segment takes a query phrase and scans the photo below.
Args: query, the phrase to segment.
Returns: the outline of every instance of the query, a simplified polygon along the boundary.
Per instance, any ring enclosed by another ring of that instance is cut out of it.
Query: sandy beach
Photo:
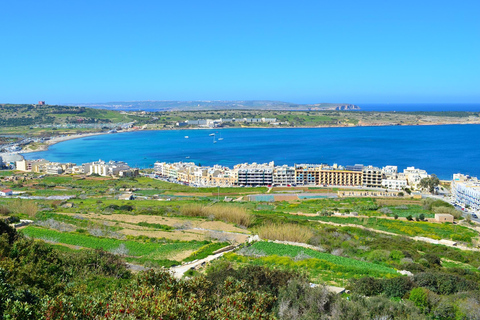
[[[37,145],[35,149],[31,149],[30,145],[18,153],[28,153],[35,152],[44,151],[48,150],[48,147],[57,143],[70,140],[81,138],[98,135],[109,134],[106,132],[95,132],[95,133],[73,134],[68,135],[64,136],[51,137],[50,140],[45,141],[42,145]]]

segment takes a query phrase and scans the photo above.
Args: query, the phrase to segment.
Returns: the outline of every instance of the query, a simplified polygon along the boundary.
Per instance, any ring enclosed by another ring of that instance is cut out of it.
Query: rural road
[[[224,253],[229,252],[234,250],[235,248],[229,250],[209,256],[203,259],[198,260],[182,265],[170,268],[170,270],[176,279],[181,279],[184,273],[189,270],[198,266],[216,259],[222,256]]]

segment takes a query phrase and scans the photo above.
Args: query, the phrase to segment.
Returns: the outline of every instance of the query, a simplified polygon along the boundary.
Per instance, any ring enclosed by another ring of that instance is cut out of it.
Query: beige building
[[[448,214],[435,214],[435,220],[438,222],[448,222],[453,223],[454,221],[454,217],[452,215]]]

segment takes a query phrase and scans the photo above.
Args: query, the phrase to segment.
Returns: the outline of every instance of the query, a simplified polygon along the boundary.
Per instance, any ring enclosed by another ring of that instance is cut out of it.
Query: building
[[[407,181],[405,178],[397,177],[388,177],[390,178],[382,179],[381,186],[388,189],[397,190],[402,190],[408,187]]]
[[[296,168],[285,165],[281,166],[277,166],[274,168],[272,180],[272,184],[276,186],[288,186],[292,185],[296,183],[295,170],[295,169]]]
[[[3,189],[5,190],[0,190],[0,196],[9,196],[13,195],[13,191],[10,189]]]
[[[417,188],[420,181],[424,178],[425,178],[429,177],[428,173],[424,170],[420,169],[416,169],[415,167],[407,167],[403,172],[405,176],[409,186],[413,188]]]
[[[62,166],[55,164],[50,164],[46,166],[46,169],[45,173],[50,174],[61,174],[63,173],[63,169]]]
[[[49,160],[42,159],[32,160],[28,160],[22,159],[24,160],[16,161],[16,170],[28,172],[44,172],[43,167],[45,165],[51,162],[47,161]]]
[[[46,104],[45,101],[38,101],[38,105],[41,106],[45,105]]]
[[[296,184],[303,185],[319,185],[320,167],[319,165],[311,164],[295,164],[294,168],[295,172],[295,178]]]
[[[128,171],[131,169],[127,163],[119,161],[111,161],[107,162],[101,160],[90,163],[83,164],[85,174],[97,174],[101,176],[123,176],[122,172]]]
[[[480,180],[475,177],[471,177],[467,175],[459,174],[454,174],[452,183],[451,188],[452,195],[456,204],[457,204],[463,208],[468,208],[474,211],[480,211]]]
[[[274,162],[270,162],[269,164],[259,164],[255,163],[249,164],[247,163],[234,166],[234,170],[236,171],[238,179],[237,184],[241,186],[261,186],[272,185],[273,181]]]
[[[449,214],[435,214],[435,221],[438,222],[448,222],[453,223],[454,221],[454,216]]]
[[[342,167],[337,167],[337,165],[332,166],[334,167],[325,166],[320,170],[319,179],[319,185],[330,186],[358,186],[362,185],[362,181],[363,173],[360,171],[353,171],[347,170]]]
[[[386,178],[387,177],[396,177],[398,173],[398,167],[396,166],[386,166],[382,168],[382,171]]]
[[[367,166],[363,168],[362,185],[365,187],[371,187],[380,188],[382,187],[382,183],[383,175],[382,170],[377,167],[369,166]]]

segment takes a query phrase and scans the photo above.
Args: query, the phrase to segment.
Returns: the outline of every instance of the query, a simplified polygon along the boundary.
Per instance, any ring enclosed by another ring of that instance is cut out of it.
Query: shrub
[[[286,287],[279,292],[277,312],[279,319],[313,319],[317,318],[319,314],[328,314],[335,296],[322,286],[315,287],[311,288],[308,282],[294,279],[295,280],[290,281]]]
[[[356,279],[352,280],[351,287],[352,292],[358,293],[358,294],[366,296],[373,296],[381,294],[383,291],[383,284],[381,280],[373,278],[374,277],[363,277],[365,278]]]
[[[413,221],[413,219],[412,215],[409,215],[405,218],[409,221]]]
[[[408,292],[412,289],[413,285],[412,281],[409,277],[405,277],[401,276],[403,277],[398,277],[390,279],[385,279],[383,285],[384,289],[383,291],[386,296],[391,297],[402,298]]]
[[[10,203],[10,208],[13,213],[20,214],[25,214],[32,218],[35,217],[35,216],[39,209],[37,205],[34,201],[26,200],[16,200]]]
[[[379,212],[385,214],[391,214],[392,212],[392,210],[390,208],[384,207],[380,209]]]
[[[421,288],[416,288],[412,289],[409,296],[409,300],[413,302],[416,306],[422,310],[426,309],[428,306],[428,290],[420,287]]]
[[[402,260],[405,256],[404,255],[401,251],[397,250],[392,250],[390,254],[389,258],[393,260],[398,261]]]
[[[4,206],[0,206],[0,216],[7,216],[9,215],[11,211],[6,207]]]
[[[441,267],[441,260],[437,255],[430,253],[428,253],[423,256],[423,258],[428,262],[430,267]]]

